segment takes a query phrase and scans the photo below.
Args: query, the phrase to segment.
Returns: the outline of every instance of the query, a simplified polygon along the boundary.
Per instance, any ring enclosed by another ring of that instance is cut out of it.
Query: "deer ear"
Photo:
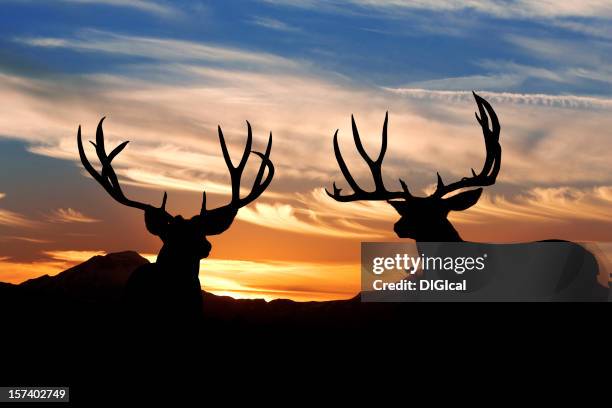
[[[163,236],[166,230],[168,223],[168,216],[165,211],[158,208],[151,207],[145,210],[145,224],[148,231],[152,234],[161,237]]]
[[[482,187],[477,189],[466,191],[455,195],[447,199],[444,199],[443,201],[449,211],[462,211],[467,209],[471,207],[476,204],[480,197],[483,191]]]
[[[387,203],[388,203],[401,215],[403,215],[405,211],[405,201],[394,201],[388,200]]]
[[[233,222],[237,214],[237,209],[230,207],[222,207],[208,211],[199,217],[200,225],[202,229],[202,233],[206,236],[221,234],[229,228]]]

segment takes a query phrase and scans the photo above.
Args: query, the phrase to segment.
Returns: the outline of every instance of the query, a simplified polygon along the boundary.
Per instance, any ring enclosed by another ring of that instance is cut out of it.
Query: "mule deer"
[[[335,155],[341,171],[353,192],[349,194],[342,194],[342,190],[333,183],[333,192],[326,191],[329,196],[338,202],[348,202],[364,200],[373,201],[387,201],[401,216],[394,226],[394,230],[398,237],[415,239],[419,253],[453,249],[452,245],[443,246],[438,243],[457,242],[464,242],[447,217],[451,211],[463,211],[475,205],[483,193],[483,187],[493,185],[500,171],[501,159],[501,147],[499,141],[501,127],[497,115],[489,102],[475,93],[473,93],[479,112],[475,117],[482,129],[486,151],[486,157],[481,170],[477,174],[472,168],[471,175],[449,184],[444,183],[439,173],[437,173],[437,187],[433,193],[425,197],[417,197],[411,194],[406,183],[400,179],[401,190],[388,191],[383,181],[382,165],[387,148],[388,113],[385,117],[382,133],[382,144],[379,156],[374,160],[368,155],[363,146],[354,118],[351,116],[353,138],[357,150],[368,166],[372,175],[375,187],[373,191],[367,191],[360,187],[351,174],[341,154],[338,142],[338,130],[334,136],[333,143]],[[560,272],[558,287],[553,288],[556,294],[565,293],[558,298],[575,296],[578,291],[585,296],[587,300],[607,298],[607,290],[597,283],[597,263],[593,255],[578,244],[554,240],[545,242],[558,242],[553,250],[562,252],[561,259],[568,258],[575,267],[559,266],[565,270]],[[519,284],[534,277],[520,277],[520,271],[502,268],[503,278],[498,276],[497,282],[503,282],[506,286],[505,290],[523,290]],[[544,298],[550,294],[543,295],[547,290],[540,286],[534,298]],[[537,263],[546,268],[545,256],[541,256]],[[445,198],[449,194],[465,188],[470,189]],[[546,246],[541,244],[537,250],[542,253]],[[479,286],[492,285],[491,281],[483,282]],[[517,248],[505,247],[506,253]],[[489,251],[503,246],[494,247],[489,244]],[[478,244],[480,253],[485,244]],[[579,273],[586,266],[589,272]],[[554,255],[551,251],[547,251],[549,257]],[[527,262],[535,263],[531,258]]]
[[[218,132],[222,153],[230,174],[232,190],[231,201],[226,205],[212,210],[206,209],[206,192],[202,192],[202,203],[200,213],[188,219],[184,219],[181,215],[173,216],[166,209],[167,193],[164,194],[161,206],[157,207],[129,199],[124,194],[116,174],[111,164],[113,160],[126,146],[128,142],[123,142],[107,154],[105,147],[102,118],[98,124],[95,143],[91,141],[103,169],[99,173],[88,161],[83,147],[80,125],[77,136],[78,148],[82,164],[89,173],[118,203],[144,211],[145,224],[148,231],[162,240],[163,245],[154,264],[145,265],[132,273],[127,284],[126,299],[131,309],[146,316],[160,314],[176,319],[188,319],[200,316],[202,309],[201,287],[198,275],[200,260],[209,256],[212,246],[206,237],[223,233],[230,227],[239,209],[256,200],[270,184],[274,175],[274,166],[270,159],[272,143],[272,132],[270,134],[265,153],[252,150],[252,128],[247,120],[247,142],[238,166],[234,166],[230,157],[222,130],[218,126]],[[240,195],[241,178],[251,153],[261,158],[261,164],[255,177],[252,189],[243,199]]]

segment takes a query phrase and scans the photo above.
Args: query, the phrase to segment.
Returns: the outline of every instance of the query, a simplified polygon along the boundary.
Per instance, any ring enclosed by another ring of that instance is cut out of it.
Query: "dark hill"
[[[23,319],[77,319],[80,324],[91,323],[93,318],[105,321],[121,320],[122,316],[121,301],[124,287],[133,270],[149,262],[134,251],[127,251],[103,256],[96,256],[55,276],[44,276],[26,281],[18,285],[0,283],[0,305],[3,309],[0,313]],[[354,299],[322,302],[299,302],[283,299],[267,302],[261,299],[236,299],[225,296],[219,296],[203,291],[204,324],[229,328],[256,327],[335,327],[356,326],[366,322],[383,321],[391,318],[397,308],[390,305],[374,304],[362,304],[358,294]]]

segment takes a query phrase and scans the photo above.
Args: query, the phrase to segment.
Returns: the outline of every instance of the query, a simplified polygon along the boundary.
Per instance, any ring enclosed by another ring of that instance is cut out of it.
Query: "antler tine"
[[[445,186],[438,172],[438,181],[436,190],[431,196],[440,198],[451,192],[462,188],[471,187],[489,186],[495,183],[501,164],[501,147],[499,143],[499,138],[501,129],[498,118],[494,110],[488,101],[473,92],[473,95],[477,104],[480,116],[476,112],[475,116],[482,129],[485,142],[486,154],[485,161],[481,170],[478,174],[471,168],[472,177],[465,177],[458,181]],[[489,119],[490,117],[491,127],[489,127]]]
[[[82,141],[81,130],[81,126],[79,126],[77,134],[77,141],[80,158],[84,167],[89,173],[109,194],[113,198],[118,202],[127,206],[144,210],[154,208],[150,205],[128,199],[124,194],[122,190],[116,174],[111,164],[113,159],[126,147],[129,141],[123,142],[111,151],[109,155],[106,154],[104,141],[103,124],[105,117],[103,117],[98,124],[96,134],[96,142],[89,142],[95,147],[98,158],[102,166],[102,170],[99,174],[88,160],[85,153]],[[165,193],[161,209],[165,211],[166,194]]]
[[[336,186],[335,181],[333,184],[334,193],[330,193],[326,188],[326,193],[335,200],[341,202],[347,202],[361,200],[387,200],[397,198],[407,198],[411,197],[407,186],[404,182],[400,180],[403,192],[391,192],[387,190],[384,184],[382,176],[382,165],[387,148],[388,111],[385,116],[382,134],[381,149],[377,160],[372,160],[363,147],[357,126],[353,115],[351,115],[351,122],[354,142],[357,150],[368,166],[373,177],[375,188],[374,192],[367,192],[360,187],[352,176],[340,152],[337,135],[338,131],[334,134],[333,142],[336,158],[341,171],[350,187],[352,188],[354,193],[349,195],[341,195],[341,189]]]
[[[247,205],[259,197],[265,190],[271,182],[273,178],[275,170],[273,163],[269,158],[271,152],[272,142],[272,133],[270,132],[269,140],[264,154],[257,151],[252,151],[250,152],[261,158],[262,162],[253,183],[251,191],[247,196],[239,201],[239,206],[242,207]],[[268,169],[266,178],[262,181],[266,169]]]
[[[338,138],[338,130],[336,130],[333,140],[334,151],[338,164],[343,175],[348,183],[355,193],[365,194],[366,192],[362,190],[350,173],[345,161],[344,160],[339,147]],[[326,189],[328,195],[335,199],[340,198],[339,194],[341,189],[337,188],[334,182],[334,195],[330,194]]]
[[[475,115],[483,131],[487,153],[485,163],[480,173],[494,182],[500,169],[501,159],[501,148],[499,144],[499,139],[501,128],[496,113],[488,101],[473,92],[475,98],[480,112],[480,119],[476,113]],[[489,128],[489,121],[487,115],[487,111],[491,120],[491,128]]]
[[[272,133],[270,132],[269,140],[264,154],[251,150],[252,144],[252,127],[247,120],[247,140],[242,157],[238,166],[234,166],[230,157],[222,130],[220,126],[218,128],[219,137],[223,155],[230,174],[232,186],[232,198],[229,206],[239,208],[247,205],[259,197],[268,186],[272,180],[274,173],[274,168],[273,164],[269,158],[271,152],[272,142]],[[240,198],[240,187],[242,174],[245,168],[251,153],[255,154],[261,158],[262,162],[255,178],[253,186],[250,193],[244,199]],[[266,169],[269,169],[266,178],[262,181]]]
[[[218,126],[218,133],[221,147],[223,156],[227,166],[230,173],[232,188],[232,200],[239,198],[239,176],[238,179],[238,183],[235,182],[237,168],[233,165],[226,143],[222,130],[220,126]]]

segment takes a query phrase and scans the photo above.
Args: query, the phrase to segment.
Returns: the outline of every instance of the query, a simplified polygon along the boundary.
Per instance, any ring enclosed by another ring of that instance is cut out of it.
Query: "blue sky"
[[[212,44],[274,54],[311,64],[316,68],[346,76],[359,83],[383,86],[396,86],[450,78],[464,78],[455,85],[429,83],[430,87],[471,85],[492,84],[487,78],[497,79],[500,87],[507,91],[564,94],[610,95],[610,69],[601,65],[610,63],[610,41],[612,31],[609,27],[610,7],[603,2],[589,1],[565,11],[553,1],[548,8],[528,5],[547,2],[505,2],[517,6],[503,8],[503,2],[477,1],[475,7],[461,7],[465,2],[439,1],[239,1],[192,1],[174,2],[132,1],[9,1],[1,1],[0,31],[3,52],[0,61],[5,68],[40,75],[46,70],[54,73],[97,72],[117,72],[126,64],[147,60],[145,56],[87,53],[66,49],[32,47],[18,41],[29,38],[80,38],[95,31],[131,36],[164,38]],[[582,69],[589,72],[573,72],[571,68]],[[580,58],[588,48],[588,58]]]
[[[610,240],[612,213],[612,27],[611,1],[493,0],[245,0],[225,1],[67,0],[0,0],[0,150],[0,164],[5,170],[0,177],[0,270],[21,271],[21,261],[52,262],[44,268],[59,268],[79,253],[131,249],[154,254],[160,244],[143,230],[141,215],[115,204],[80,168],[75,143],[76,128],[81,123],[85,139],[92,137],[98,120],[106,115],[105,132],[110,146],[129,139],[130,144],[113,163],[130,196],[156,204],[167,189],[170,211],[187,215],[198,211],[200,193],[204,187],[213,206],[227,201],[230,189],[216,134],[216,125],[221,124],[236,155],[244,143],[245,119],[253,124],[256,148],[264,146],[269,130],[274,134],[273,158],[277,171],[274,182],[256,204],[242,210],[231,232],[220,237],[212,256],[226,261],[257,260],[292,262],[357,262],[359,240],[393,239],[394,210],[382,203],[337,204],[322,192],[334,180],[344,185],[333,155],[332,134],[339,128],[340,146],[354,173],[366,187],[371,181],[350,140],[350,115],[354,113],[368,151],[378,150],[384,113],[389,110],[389,147],[383,173],[390,190],[401,176],[416,194],[426,194],[436,182],[436,171],[449,183],[483,164],[482,133],[474,119],[473,89],[493,103],[502,123],[503,164],[497,183],[488,188],[477,206],[451,217],[465,238],[500,242],[540,239]],[[252,236],[266,237],[237,251],[231,245]]]

